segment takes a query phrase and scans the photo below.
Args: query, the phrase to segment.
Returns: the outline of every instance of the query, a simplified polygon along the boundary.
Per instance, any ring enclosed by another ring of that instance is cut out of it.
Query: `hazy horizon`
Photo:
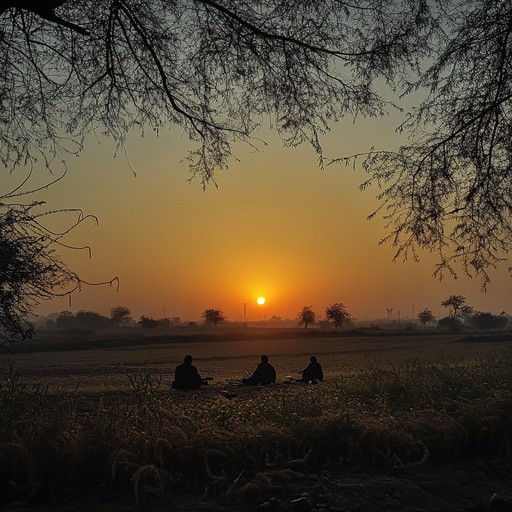
[[[284,149],[276,135],[266,132],[261,135],[269,144],[258,152],[236,145],[229,170],[220,171],[216,177],[218,188],[211,184],[203,191],[200,181],[191,181],[184,159],[189,144],[175,129],[157,139],[129,136],[126,156],[113,157],[115,148],[109,141],[90,139],[82,156],[68,161],[68,173],[63,179],[36,196],[47,202],[46,209],[77,208],[100,219],[97,227],[92,220],[84,222],[64,239],[68,245],[91,246],[92,259],[86,250],[59,250],[63,260],[86,281],[97,282],[119,276],[119,292],[115,286],[86,287],[73,295],[70,307],[67,297],[42,304],[35,313],[90,310],[106,315],[118,304],[128,307],[136,319],[142,315],[159,318],[165,315],[197,321],[206,307],[222,309],[230,321],[243,320],[243,304],[247,303],[247,316],[257,321],[274,315],[294,319],[301,308],[310,305],[321,315],[328,304],[343,302],[354,318],[384,318],[389,307],[406,319],[428,307],[437,317],[446,313],[439,303],[453,293],[464,295],[469,305],[480,311],[512,312],[509,276],[506,263],[492,274],[487,294],[480,293],[481,280],[467,278],[462,272],[456,281],[448,275],[441,283],[432,277],[435,260],[430,254],[420,253],[421,262],[392,263],[394,248],[377,243],[386,235],[383,219],[366,220],[377,206],[375,187],[362,192],[357,188],[366,177],[358,162],[355,172],[351,167],[331,166],[319,169],[315,152],[308,146]],[[395,148],[403,139],[393,131],[400,120],[396,115],[377,119],[340,123],[323,140],[327,159],[369,150],[372,145],[378,148]],[[59,176],[37,168],[24,189],[40,186]],[[19,184],[28,172],[18,168],[7,180],[6,186]],[[63,219],[47,219],[61,228],[70,225],[77,216],[71,213]],[[256,304],[258,295],[268,300],[263,307]]]

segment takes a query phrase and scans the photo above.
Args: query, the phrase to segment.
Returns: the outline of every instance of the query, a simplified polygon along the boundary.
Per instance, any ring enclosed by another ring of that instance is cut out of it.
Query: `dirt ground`
[[[93,494],[67,496],[45,505],[16,502],[0,508],[1,512],[76,512],[80,511],[101,512],[143,511],[160,512],[190,512],[194,511],[217,512],[393,512],[512,512],[512,467],[509,462],[498,460],[470,460],[439,468],[426,465],[411,469],[398,469],[386,474],[354,469],[338,475],[329,474],[315,475],[299,473],[267,491],[244,495],[244,499],[229,502],[197,493],[192,495],[176,492],[162,496],[140,496],[138,504],[131,493],[119,495]],[[239,379],[244,369],[253,369],[258,362],[260,353],[267,353],[278,371],[278,380],[303,368],[311,354],[317,355],[328,379],[359,366],[369,357],[393,360],[415,357],[432,359],[441,358],[465,358],[475,354],[500,350],[510,346],[510,341],[461,341],[459,336],[348,337],[342,338],[315,337],[296,339],[247,339],[205,342],[170,342],[99,349],[36,351],[20,354],[0,354],[0,377],[7,372],[7,362],[12,360],[24,379],[46,382],[58,388],[74,388],[79,385],[80,392],[95,393],[115,392],[122,390],[129,374],[142,371],[161,376],[163,385],[169,385],[174,368],[186,353],[192,353],[201,374],[214,377],[214,385],[209,392],[217,392],[221,383],[230,378]]]
[[[205,498],[199,495],[176,494],[154,497],[142,497],[137,504],[133,496],[121,495],[74,495],[45,506],[29,505],[22,502],[13,503],[0,509],[3,512],[76,512],[80,511],[107,512],[149,511],[154,512],[288,512],[375,512],[506,512],[512,510],[512,469],[510,464],[503,461],[474,460],[462,462],[453,467],[433,468],[426,467],[414,470],[398,470],[392,474],[379,474],[368,472],[357,472],[338,475],[305,475],[288,482],[280,488],[267,494],[256,494],[244,502],[228,503],[221,499]]]
[[[43,382],[55,388],[74,389],[78,386],[81,392],[107,392],[123,390],[129,375],[142,372],[161,378],[163,383],[168,385],[172,379],[175,367],[183,361],[184,354],[192,354],[200,375],[213,377],[213,384],[219,384],[228,379],[242,379],[245,370],[253,371],[259,361],[261,354],[267,354],[277,371],[278,382],[288,375],[294,376],[308,364],[310,355],[316,355],[323,368],[326,379],[337,378],[340,374],[363,366],[370,358],[396,362],[411,358],[436,360],[453,358],[462,359],[481,353],[492,353],[512,346],[512,333],[509,340],[472,341],[461,334],[422,334],[335,336],[295,336],[291,329],[280,335],[275,333],[253,337],[242,336],[231,339],[216,338],[184,339],[164,336],[155,340],[91,340],[91,346],[80,344],[80,349],[74,349],[74,342],[61,343],[62,348],[47,350],[47,340],[32,342],[32,350],[21,353],[0,352],[0,378],[6,375],[10,361],[22,377],[34,383]]]

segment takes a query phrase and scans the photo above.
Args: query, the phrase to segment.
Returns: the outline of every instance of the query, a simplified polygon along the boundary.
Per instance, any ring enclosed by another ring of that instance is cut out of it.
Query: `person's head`
[[[317,362],[317,360],[316,356],[311,356],[310,358],[310,362],[315,363]]]
[[[268,362],[268,356],[266,355],[262,355],[261,358],[261,362],[266,363]]]
[[[186,355],[184,359],[184,363],[189,364],[191,364],[193,360],[192,356],[190,355]]]

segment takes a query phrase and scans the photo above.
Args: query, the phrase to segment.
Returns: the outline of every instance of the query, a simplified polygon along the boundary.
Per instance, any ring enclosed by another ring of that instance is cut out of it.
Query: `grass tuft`
[[[169,392],[158,378],[146,372],[127,376],[124,392],[101,397],[51,389],[46,384],[28,385],[11,364],[0,382],[0,499],[6,502],[23,498],[44,502],[68,489],[130,489],[136,502],[171,491],[193,491],[223,497],[226,502],[260,502],[270,498],[273,492],[313,473],[334,472],[351,468],[411,469],[426,464],[442,464],[460,457],[491,456],[512,459],[512,370],[509,351],[470,359],[427,361],[412,359],[398,363],[367,356],[361,368],[338,375],[335,379],[316,386],[295,386],[254,389],[228,400],[213,385],[206,393],[198,392],[184,396]]]

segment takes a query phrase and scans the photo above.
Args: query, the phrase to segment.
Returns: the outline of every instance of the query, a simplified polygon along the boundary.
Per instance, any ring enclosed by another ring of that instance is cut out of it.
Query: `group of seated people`
[[[202,378],[198,372],[197,368],[192,364],[193,359],[191,355],[186,355],[183,362],[175,368],[175,377],[172,386],[174,389],[185,390],[198,389],[203,385],[207,385],[209,379]],[[242,383],[247,386],[266,385],[270,385],[276,382],[276,370],[269,362],[267,355],[262,355],[261,360],[254,372],[247,377],[242,379]],[[311,356],[309,365],[299,372],[302,376],[298,381],[303,382],[323,382],[323,372],[320,364],[315,356]]]

